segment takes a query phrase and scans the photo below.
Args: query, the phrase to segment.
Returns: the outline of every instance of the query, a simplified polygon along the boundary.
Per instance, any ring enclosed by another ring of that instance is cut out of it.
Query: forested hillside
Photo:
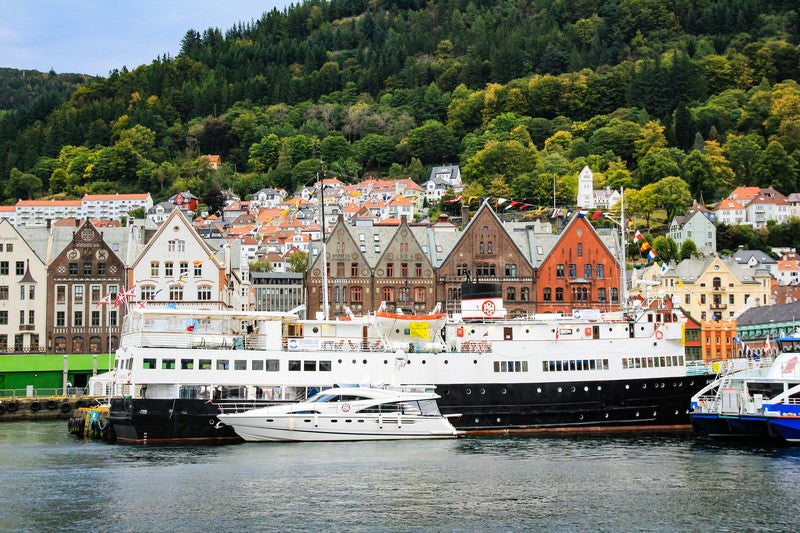
[[[367,173],[424,180],[431,165],[459,163],[470,194],[515,197],[536,204],[551,203],[554,182],[562,205],[574,203],[577,172],[586,164],[595,172],[595,186],[626,186],[631,210],[643,216],[660,206],[673,213],[695,198],[711,203],[737,184],[772,186],[785,193],[796,191],[800,158],[800,20],[795,0],[565,0],[510,1],[335,0],[306,2],[282,12],[272,11],[253,22],[224,30],[187,31],[177,58],[162,57],[132,71],[123,70],[76,90],[69,100],[45,116],[15,110],[0,116],[0,193],[9,204],[26,197],[78,197],[84,193],[150,191],[157,200],[187,188],[202,198],[220,187],[231,187],[243,197],[267,185],[293,189],[312,180],[323,159],[327,173],[352,182]],[[225,165],[221,172],[209,169],[203,154],[220,154]]]

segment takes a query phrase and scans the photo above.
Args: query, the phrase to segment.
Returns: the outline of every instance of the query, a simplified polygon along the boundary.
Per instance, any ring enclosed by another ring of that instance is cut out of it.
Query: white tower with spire
[[[576,205],[585,209],[592,209],[596,207],[594,200],[593,185],[593,174],[589,167],[585,166],[580,173],[578,177],[578,189]]]

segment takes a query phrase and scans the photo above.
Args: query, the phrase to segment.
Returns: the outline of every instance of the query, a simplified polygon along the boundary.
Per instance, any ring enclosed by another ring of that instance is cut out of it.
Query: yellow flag
[[[281,212],[279,219],[284,219],[289,213],[290,209],[288,207]]]
[[[429,330],[427,322],[415,322],[411,321],[409,328],[409,336],[414,337],[421,338],[426,340],[430,340],[429,335]]]

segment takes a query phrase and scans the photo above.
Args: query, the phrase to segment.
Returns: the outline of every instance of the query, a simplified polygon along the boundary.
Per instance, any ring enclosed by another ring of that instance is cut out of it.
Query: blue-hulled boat
[[[775,358],[750,361],[746,368],[722,374],[719,378],[698,392],[691,400],[691,420],[696,429],[713,437],[743,437],[773,439],[800,444],[800,331],[792,335],[775,339],[778,351]]]

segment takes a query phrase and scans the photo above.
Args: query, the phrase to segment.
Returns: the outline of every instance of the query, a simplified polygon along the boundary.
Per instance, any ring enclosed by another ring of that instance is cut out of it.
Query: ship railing
[[[197,349],[265,349],[267,339],[258,335],[237,334],[233,333],[227,334],[205,334],[197,332],[137,332],[123,336],[123,346],[139,346],[149,348],[174,348]]]
[[[721,408],[721,398],[715,395],[706,395],[698,397],[697,402],[696,412],[705,413],[716,413],[720,412]]]
[[[214,400],[212,403],[217,406],[221,414],[236,413],[244,412],[258,408],[287,403],[294,403],[294,400],[255,399],[234,399],[230,400]]]
[[[360,340],[336,338],[317,338],[313,339],[289,338],[283,337],[282,344],[284,350],[292,352],[308,352],[312,351],[335,352],[354,352],[358,351],[375,352],[385,352],[388,348],[388,344],[381,339],[374,339]]]

